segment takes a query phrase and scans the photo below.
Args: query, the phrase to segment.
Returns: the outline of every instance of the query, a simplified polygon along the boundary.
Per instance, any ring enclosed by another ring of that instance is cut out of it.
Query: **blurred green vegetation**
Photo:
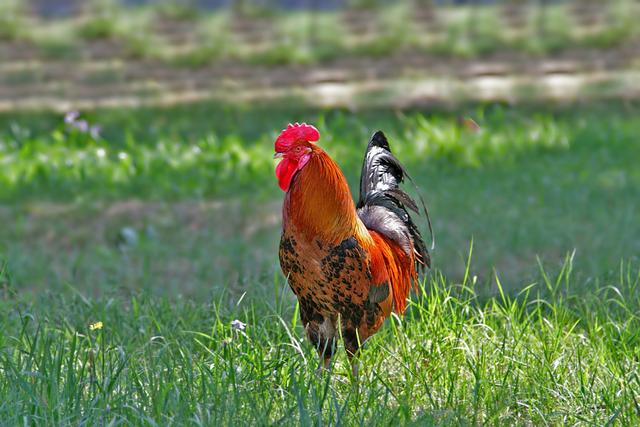
[[[494,105],[467,108],[465,114],[481,124],[478,133],[461,124],[460,115],[444,111],[317,111],[285,106],[226,107],[208,103],[174,108],[99,110],[79,115],[91,125],[101,125],[101,134],[96,138],[64,123],[62,115],[25,113],[0,116],[0,197],[7,208],[0,215],[13,226],[0,230],[0,248],[7,256],[21,289],[64,288],[66,282],[80,282],[96,293],[111,286],[197,294],[222,281],[233,289],[248,280],[275,274],[278,265],[273,252],[278,239],[279,209],[282,195],[274,179],[273,140],[287,122],[306,121],[317,125],[322,136],[320,144],[341,166],[353,189],[358,181],[365,143],[374,130],[383,129],[389,137],[394,151],[414,177],[431,207],[438,243],[434,257],[436,266],[452,278],[462,277],[466,249],[472,239],[477,243],[473,269],[491,294],[492,267],[503,274],[506,289],[517,289],[536,275],[536,255],[552,265],[576,248],[576,274],[594,278],[615,273],[621,259],[635,260],[640,252],[640,230],[634,216],[640,202],[640,184],[637,106],[613,104],[561,107],[554,110]],[[133,228],[139,237],[137,246],[123,253],[119,241],[124,228]],[[148,226],[157,231],[147,240]]]
[[[309,121],[317,124],[323,136],[322,146],[338,159],[352,181],[358,176],[363,146],[371,132],[378,128],[384,129],[395,142],[394,150],[409,166],[422,172],[454,168],[465,170],[507,168],[521,162],[524,157],[550,152],[558,155],[569,151],[574,158],[588,159],[589,149],[608,150],[624,158],[636,150],[631,137],[639,130],[633,118],[636,106],[611,108],[604,103],[591,107],[559,108],[546,113],[534,108],[515,109],[499,105],[466,109],[468,115],[481,122],[481,131],[473,132],[460,123],[461,115],[445,112],[366,110],[356,113],[341,109],[326,111],[283,106],[227,107],[209,103],[167,108],[100,110],[80,114],[80,119],[101,130],[97,136],[65,123],[63,115],[51,113],[16,113],[0,115],[0,150],[4,167],[0,171],[0,200],[8,201],[33,200],[70,201],[89,198],[108,199],[137,196],[147,199],[226,196],[250,187],[252,196],[263,194],[259,183],[273,172],[272,143],[280,128],[290,121]],[[609,139],[618,145],[607,147]]]
[[[316,63],[354,56],[378,57],[405,52],[466,57],[477,57],[502,52],[543,55],[575,48],[610,48],[623,45],[639,37],[636,22],[640,14],[640,6],[630,0],[618,0],[601,4],[595,23],[585,23],[578,19],[572,3],[522,4],[519,21],[510,24],[501,5],[443,6],[433,7],[429,19],[413,19],[417,12],[427,7],[404,2],[391,5],[361,5],[347,11],[306,11],[286,12],[272,9],[199,11],[189,3],[164,1],[146,6],[124,7],[111,0],[94,0],[88,3],[80,19],[56,19],[34,23],[19,1],[6,2],[0,14],[0,39],[30,41],[48,56],[77,57],[83,52],[85,42],[108,40],[121,43],[126,51],[134,57],[160,60],[184,66],[202,66],[217,61],[235,61],[267,65]]]

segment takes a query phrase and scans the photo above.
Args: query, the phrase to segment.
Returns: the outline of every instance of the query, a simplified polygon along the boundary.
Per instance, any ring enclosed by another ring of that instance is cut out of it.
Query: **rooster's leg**
[[[320,357],[320,364],[316,371],[316,375],[321,375],[325,372],[329,370],[334,347],[335,343],[327,343],[326,348],[318,348],[318,352]],[[331,341],[336,341],[332,339]]]
[[[321,369],[326,370],[328,370],[330,366],[331,361],[331,357],[329,356],[324,356],[321,363]]]
[[[335,350],[335,338],[328,338],[324,340],[324,344],[318,347],[318,352],[320,357],[322,361],[322,368],[327,369],[329,368],[332,356]]]
[[[356,330],[352,329],[346,329],[343,336],[344,340],[345,347],[347,354],[352,370],[353,377],[356,381],[358,379],[359,371],[359,360],[358,356],[360,351],[360,342],[358,334]]]
[[[359,357],[358,359],[359,349],[358,351],[357,349],[355,353],[353,353],[348,350],[347,349],[347,354],[351,367],[352,375],[352,379],[356,381],[357,382],[359,378]]]
[[[310,341],[316,348],[320,357],[321,362],[318,371],[327,370],[329,369],[331,360],[336,348],[335,330],[333,326],[333,322],[328,318],[322,318],[322,322],[312,321],[307,324],[306,329],[307,335]]]

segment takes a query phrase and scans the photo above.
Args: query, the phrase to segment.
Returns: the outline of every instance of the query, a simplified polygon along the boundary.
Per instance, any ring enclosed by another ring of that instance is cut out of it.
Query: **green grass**
[[[206,103],[172,108],[100,110],[81,114],[80,118],[103,127],[97,139],[66,126],[61,115],[40,112],[0,115],[0,272],[0,420],[7,424],[77,425],[258,424],[453,424],[604,424],[633,425],[640,414],[639,344],[640,316],[640,226],[637,220],[640,198],[638,105],[606,104],[550,108],[491,106],[461,108],[458,114],[445,111],[316,111],[294,106],[220,106]],[[317,357],[304,338],[294,299],[279,271],[277,256],[282,196],[274,178],[273,140],[288,121],[308,121],[319,126],[322,146],[339,162],[353,189],[357,185],[365,142],[374,130],[382,128],[429,203],[437,239],[434,265],[403,319],[392,318],[368,343],[361,359],[361,378],[354,384],[343,352],[329,374],[316,377]],[[460,126],[459,116],[472,117],[482,126],[477,134]],[[231,327],[236,318],[248,325],[244,332]],[[90,330],[97,321],[104,327]]]
[[[143,190],[145,199],[225,196],[247,187],[271,197],[274,193],[269,187],[255,184],[272,175],[273,163],[270,157],[273,141],[282,126],[292,120],[304,120],[319,124],[323,138],[322,146],[339,159],[349,179],[357,180],[364,143],[376,128],[383,128],[395,140],[394,149],[409,166],[423,174],[446,171],[451,167],[459,168],[459,173],[481,169],[486,173],[508,173],[528,155],[534,155],[540,161],[548,160],[544,153],[554,153],[549,158],[562,162],[567,161],[562,155],[570,150],[571,157],[587,161],[593,148],[624,158],[638,149],[632,140],[639,127],[633,118],[636,107],[624,111],[616,107],[611,112],[606,105],[573,113],[570,109],[558,110],[558,114],[521,111],[497,105],[479,109],[468,109],[468,114],[481,122],[482,131],[474,135],[459,125],[457,115],[444,112],[406,112],[398,115],[376,110],[355,114],[339,110],[327,112],[276,107],[221,107],[205,103],[199,105],[166,109],[108,110],[85,113],[80,117],[103,129],[97,138],[65,125],[62,115],[46,114],[15,114],[0,116],[4,168],[0,172],[0,200],[8,201],[29,199],[46,200],[110,199],[137,195]],[[569,163],[559,169],[582,166]],[[617,145],[612,147],[607,146],[609,138]]]
[[[588,296],[573,294],[570,258],[559,275],[533,284],[514,298],[503,294],[489,299],[478,299],[472,277],[457,285],[432,272],[420,298],[414,298],[405,317],[388,321],[386,327],[368,342],[362,355],[359,381],[353,380],[343,351],[327,374],[316,375],[317,357],[302,336],[294,303],[280,280],[248,286],[245,297],[235,298],[222,292],[200,301],[114,294],[99,299],[46,293],[27,303],[11,299],[0,302],[0,396],[0,419],[9,424],[27,423],[63,425],[90,424],[187,425],[348,425],[553,424],[634,425],[639,415],[640,276],[633,266],[621,265],[618,278],[595,284]],[[245,331],[232,327],[233,319],[246,323]]]
[[[395,115],[384,111],[345,112],[255,108],[225,108],[204,104],[181,108],[142,110],[103,110],[81,116],[104,127],[98,140],[65,127],[61,116],[24,114],[0,117],[0,198],[6,206],[0,217],[17,225],[0,230],[0,246],[24,289],[59,289],[78,280],[95,290],[105,282],[123,286],[165,289],[175,293],[187,287],[190,296],[227,276],[236,284],[243,278],[274,274],[277,263],[272,254],[278,239],[279,205],[283,196],[274,179],[273,142],[280,128],[290,121],[307,121],[319,125],[323,147],[339,162],[352,187],[356,189],[365,143],[373,131],[380,128],[388,134],[395,152],[411,172],[432,208],[438,241],[436,263],[449,279],[460,280],[465,249],[473,237],[478,247],[474,272],[483,282],[491,279],[493,267],[501,273],[508,289],[518,289],[536,274],[536,256],[557,267],[566,253],[577,248],[576,263],[584,281],[614,273],[621,258],[638,259],[640,232],[635,216],[640,202],[640,176],[635,160],[639,158],[637,108],[608,105],[560,109],[554,113],[494,106],[467,112],[481,124],[481,133],[473,134],[459,127],[457,115],[444,112],[407,112]],[[123,254],[115,242],[123,227],[133,227],[141,233],[149,226],[157,230],[158,238]],[[139,206],[128,206],[127,200],[139,200]],[[211,269],[211,250],[217,254]],[[120,269],[125,257],[130,267]],[[39,244],[44,235],[48,244]]]

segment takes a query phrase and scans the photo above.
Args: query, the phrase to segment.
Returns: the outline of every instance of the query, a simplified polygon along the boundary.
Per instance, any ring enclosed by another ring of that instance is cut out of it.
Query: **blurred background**
[[[496,292],[496,274],[511,291],[540,279],[540,264],[553,271],[571,258],[585,286],[619,273],[621,266],[636,262],[640,251],[639,107],[640,85],[640,1],[633,0],[512,1],[239,0],[0,0],[0,221],[0,281],[5,293],[77,290],[88,293],[145,291],[179,295],[208,295],[213,291],[237,296],[246,291],[269,298],[281,283],[277,258],[282,194],[276,186],[272,156],[274,139],[287,122],[306,121],[319,126],[322,146],[339,162],[354,189],[367,139],[378,128],[389,134],[393,150],[413,174],[431,208],[437,240],[433,265],[454,282],[462,280],[473,240],[472,272],[483,291]]]
[[[638,62],[637,34],[638,2],[632,0],[512,1],[416,1],[385,2],[373,0],[338,1],[212,0],[3,0],[0,7],[1,111],[24,107],[68,110],[70,106],[85,108],[183,103],[213,98],[229,101],[252,101],[293,97],[320,107],[355,106],[363,102],[404,107],[466,100],[494,101],[569,100],[615,97],[637,98]]]

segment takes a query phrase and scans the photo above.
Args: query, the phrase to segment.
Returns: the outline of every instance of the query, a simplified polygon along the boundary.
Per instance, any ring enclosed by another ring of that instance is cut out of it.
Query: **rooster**
[[[347,182],[338,166],[325,151],[313,143],[320,138],[318,130],[311,125],[295,123],[283,130],[275,142],[275,158],[281,159],[275,170],[279,186],[286,193],[283,204],[283,228],[279,250],[281,268],[298,300],[301,320],[310,341],[317,349],[321,358],[321,368],[328,368],[336,347],[336,340],[341,336],[350,362],[357,355],[361,344],[378,330],[392,311],[402,315],[411,286],[417,287],[418,274],[426,267],[430,267],[430,256],[419,231],[407,209],[418,212],[418,205],[398,186],[408,174],[392,153],[385,135],[380,130],[373,135],[367,146],[360,179],[360,193],[357,205],[353,201]]]

